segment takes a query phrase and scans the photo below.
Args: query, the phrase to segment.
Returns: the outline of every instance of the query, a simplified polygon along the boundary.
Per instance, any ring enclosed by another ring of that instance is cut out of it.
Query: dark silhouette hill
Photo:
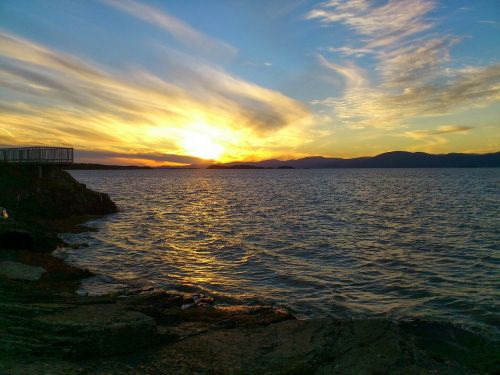
[[[300,168],[468,168],[491,167],[500,167],[500,152],[485,154],[465,154],[461,153],[439,154],[430,154],[422,152],[415,152],[393,151],[370,157],[360,157],[351,159],[318,157],[309,157],[293,160],[268,160],[257,162],[236,162],[221,164],[216,164],[209,167],[211,169],[244,169],[260,167],[261,168],[279,168],[283,167]]]

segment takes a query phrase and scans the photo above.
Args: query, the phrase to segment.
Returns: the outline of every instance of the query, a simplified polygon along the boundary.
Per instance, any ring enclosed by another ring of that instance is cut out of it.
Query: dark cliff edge
[[[331,319],[297,320],[287,310],[266,306],[239,306],[220,304],[209,297],[147,288],[130,288],[126,293],[100,296],[79,296],[75,292],[81,279],[93,274],[67,264],[49,254],[58,246],[67,246],[56,236],[61,230],[61,223],[72,224],[89,215],[100,215],[116,212],[116,206],[106,194],[91,191],[58,168],[45,168],[41,179],[36,167],[0,165],[0,205],[7,207],[11,216],[6,220],[0,220],[0,374],[174,374],[368,374],[374,373],[397,374],[493,374],[498,372],[500,354],[498,343],[449,324],[423,321],[394,322],[386,319],[344,320]]]
[[[93,191],[77,181],[68,173],[56,166],[42,166],[41,171],[37,165],[0,164],[0,206],[5,207],[10,216],[9,220],[4,220],[0,226],[0,248],[26,249],[41,252],[52,251],[58,245],[63,243],[58,238],[56,232],[64,228],[73,230],[72,226],[86,220],[91,216],[110,214],[117,212],[117,207],[107,194]]]
[[[75,180],[70,174],[56,166],[42,166],[41,175],[38,166],[24,165],[0,164],[0,204],[9,208],[13,215],[25,220],[38,219],[60,219],[78,215],[101,215],[118,212],[115,204],[106,193],[96,192],[89,189],[84,185]]]

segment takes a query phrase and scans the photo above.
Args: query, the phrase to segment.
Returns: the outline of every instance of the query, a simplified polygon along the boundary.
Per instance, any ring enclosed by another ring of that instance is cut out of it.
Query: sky
[[[500,151],[500,0],[329,0],[325,1],[291,0],[86,0],[0,0],[0,146],[50,145],[75,147],[77,161],[116,164],[174,165],[204,164],[206,160],[223,162],[298,158],[310,156],[345,157],[368,156],[396,150],[438,153],[461,152],[483,153]]]

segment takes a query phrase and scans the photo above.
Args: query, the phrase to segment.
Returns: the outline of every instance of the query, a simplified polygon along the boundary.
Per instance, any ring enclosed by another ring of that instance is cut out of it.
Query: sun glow
[[[198,157],[203,159],[218,160],[224,152],[224,147],[216,142],[210,135],[199,133],[190,132],[185,135],[181,143],[183,149],[187,155]]]

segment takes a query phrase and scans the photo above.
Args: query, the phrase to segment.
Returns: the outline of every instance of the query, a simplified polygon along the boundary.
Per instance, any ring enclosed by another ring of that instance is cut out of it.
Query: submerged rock
[[[5,277],[9,279],[15,280],[34,281],[39,280],[46,271],[44,268],[36,266],[31,266],[21,263],[10,261],[2,261],[0,264],[0,275]]]

